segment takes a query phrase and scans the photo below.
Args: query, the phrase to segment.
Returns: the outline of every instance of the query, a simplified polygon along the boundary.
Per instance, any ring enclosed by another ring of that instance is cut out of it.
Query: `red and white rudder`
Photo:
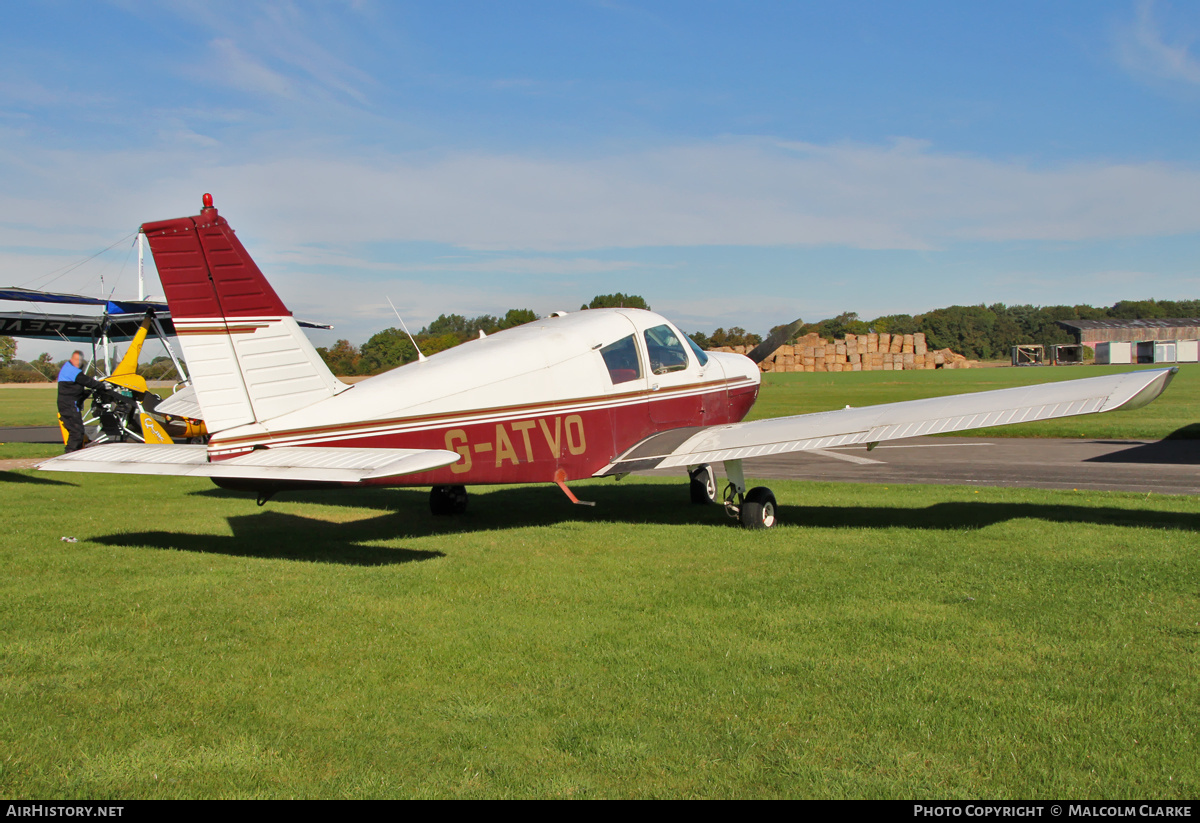
[[[304,333],[213,204],[211,195],[205,194],[200,215],[144,224],[142,230],[148,239],[208,430],[214,433],[245,424],[264,421],[309,406],[348,388],[334,377]]]

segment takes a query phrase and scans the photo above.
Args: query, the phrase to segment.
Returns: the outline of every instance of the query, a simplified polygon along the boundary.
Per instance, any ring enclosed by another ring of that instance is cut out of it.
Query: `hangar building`
[[[1078,343],[1093,348],[1096,353],[1096,363],[1159,363],[1200,361],[1200,318],[1181,318],[1183,319],[1087,320],[1058,321],[1058,324],[1074,334]]]

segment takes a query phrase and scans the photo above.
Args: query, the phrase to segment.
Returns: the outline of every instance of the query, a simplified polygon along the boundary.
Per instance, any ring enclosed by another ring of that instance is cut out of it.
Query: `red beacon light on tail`
[[[209,193],[204,193],[202,197],[202,212],[207,212],[211,210],[216,211],[213,202],[213,196]]]

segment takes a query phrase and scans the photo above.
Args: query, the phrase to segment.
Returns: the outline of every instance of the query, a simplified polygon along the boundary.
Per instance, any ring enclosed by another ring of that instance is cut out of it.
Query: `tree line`
[[[1144,300],[1140,301],[1120,301],[1109,307],[1082,305],[1035,306],[1026,304],[1009,306],[1002,304],[947,307],[916,315],[899,314],[882,316],[868,321],[860,319],[856,312],[847,312],[820,322],[801,325],[797,337],[813,332],[830,339],[843,337],[847,334],[885,333],[902,334],[924,333],[930,349],[948,348],[974,359],[1007,359],[1014,345],[1035,344],[1049,345],[1074,342],[1074,335],[1056,323],[1061,320],[1156,319],[1200,317],[1200,300],[1164,301]]]
[[[1013,345],[1071,343],[1074,336],[1056,323],[1060,320],[1155,319],[1200,317],[1200,300],[1162,301],[1119,301],[1110,307],[1007,305],[950,306],[915,315],[895,314],[864,320],[852,311],[819,322],[800,325],[795,338],[814,332],[828,339],[871,333],[909,334],[923,332],[931,349],[949,348],[974,359],[1007,359]],[[316,350],[336,375],[373,375],[417,359],[417,351],[402,329],[388,328],[374,335],[360,347],[344,339]],[[487,314],[472,318],[444,313],[413,336],[426,356],[456,346],[483,333],[488,334],[537,320],[538,316],[530,309],[509,309],[502,317]],[[0,382],[42,382],[54,379],[63,361],[54,361],[47,352],[27,363],[15,359],[16,340],[0,335]],[[697,331],[688,336],[704,349],[726,346],[755,346],[764,338],[737,326],[708,333]],[[614,307],[651,309],[641,296],[620,293],[596,296],[580,310]],[[151,380],[179,379],[168,357],[160,357],[139,366],[139,373]]]

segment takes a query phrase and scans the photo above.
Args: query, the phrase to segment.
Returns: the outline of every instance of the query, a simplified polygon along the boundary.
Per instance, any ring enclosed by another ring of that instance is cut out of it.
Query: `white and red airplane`
[[[260,504],[279,490],[350,485],[432,486],[431,507],[436,515],[464,511],[467,485],[555,482],[577,503],[566,483],[583,478],[614,476],[656,468],[687,468],[694,502],[719,500],[712,464],[722,462],[729,482],[722,499],[728,513],[750,529],[775,525],[775,498],[768,488],[745,489],[743,459],[806,449],[821,449],[1018,422],[1139,407],[1159,396],[1177,369],[1154,370],[742,423],[758,395],[761,372],[743,355],[702,351],[665,318],[645,310],[611,309],[561,313],[461,345],[350,386],[337,381],[206,193],[200,215],[144,225],[211,441],[207,445],[103,444],[43,462],[43,470],[205,476],[223,487],[257,492]]]

